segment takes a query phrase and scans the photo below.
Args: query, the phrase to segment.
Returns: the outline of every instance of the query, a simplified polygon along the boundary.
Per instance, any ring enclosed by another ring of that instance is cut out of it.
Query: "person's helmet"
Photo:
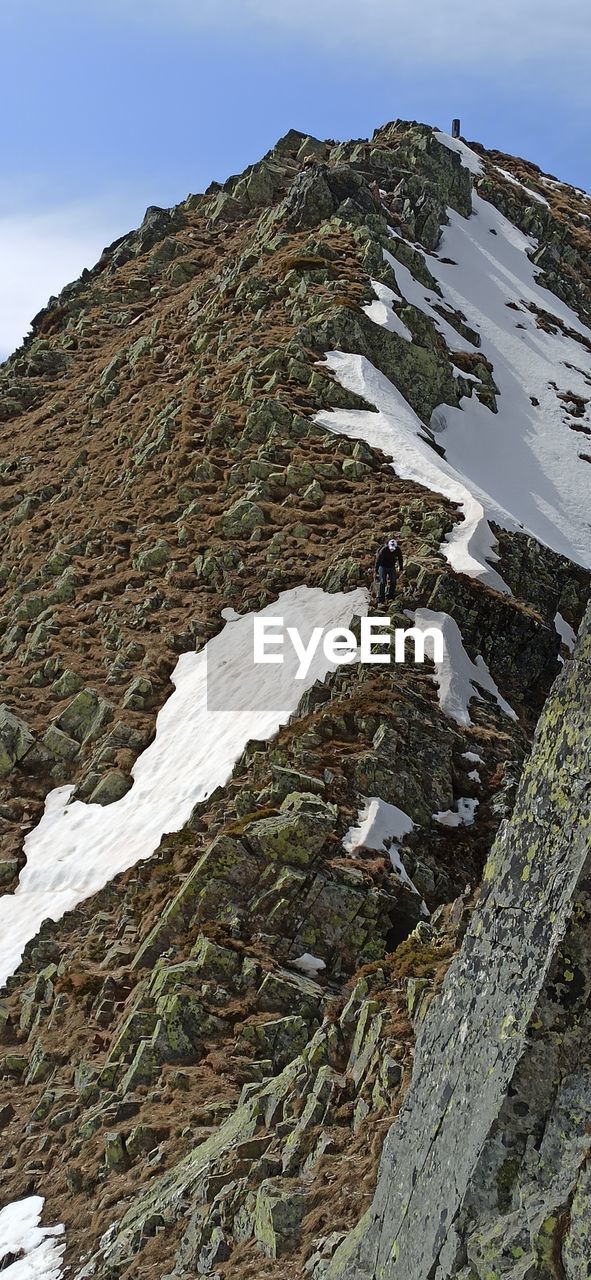
[[[393,551],[396,550],[398,544],[397,543],[396,539],[392,538],[391,537],[388,541],[388,546],[389,550]]]

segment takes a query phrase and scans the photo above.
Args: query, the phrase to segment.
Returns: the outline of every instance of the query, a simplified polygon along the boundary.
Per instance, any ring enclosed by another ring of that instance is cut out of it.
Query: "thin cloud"
[[[499,68],[545,61],[562,75],[568,88],[574,64],[586,64],[591,40],[591,5],[585,0],[495,0],[420,0],[412,6],[405,0],[86,0],[86,12],[93,11],[104,19],[133,20],[142,26],[159,25],[169,31],[174,24],[190,29],[213,31],[225,36],[231,45],[243,34],[262,41],[288,36],[297,42],[314,41],[310,47],[334,50],[357,57],[364,52],[393,65],[411,57],[474,71],[473,59],[494,75],[493,59],[499,59]],[[55,8],[75,12],[80,0],[54,0]]]
[[[19,345],[29,328],[31,319],[64,285],[77,278],[84,267],[91,267],[98,259],[103,247],[128,229],[124,214],[106,206],[91,206],[79,204],[34,215],[27,211],[0,216],[0,359],[4,358]]]
[[[422,0],[411,6],[405,0],[294,0],[226,0],[217,8],[221,18],[223,12],[266,25],[269,29],[299,31],[326,45],[354,51],[360,47],[372,47],[385,59],[396,61],[410,53],[425,58],[457,63],[469,70],[466,59],[472,57],[484,60],[501,55],[503,62],[527,61],[557,56],[566,51],[579,55],[582,36],[591,37],[591,18],[588,0],[563,0],[559,6],[552,0],[496,0],[495,4],[480,0]],[[171,0],[185,18],[196,7],[188,0]],[[160,9],[160,0],[152,0],[152,11]],[[211,22],[210,6],[206,4],[207,20]]]

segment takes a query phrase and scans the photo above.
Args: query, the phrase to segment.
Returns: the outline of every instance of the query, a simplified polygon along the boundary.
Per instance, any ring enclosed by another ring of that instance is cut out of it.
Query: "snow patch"
[[[479,804],[479,800],[466,797],[461,797],[457,800],[455,808],[445,811],[441,811],[432,815],[434,820],[441,825],[454,828],[461,826],[468,826],[474,823],[476,810]]]
[[[440,131],[434,131],[434,136],[439,143],[459,155],[463,166],[468,169],[473,176],[482,176],[484,172],[484,168],[482,162],[476,153],[462,141]]]
[[[519,180],[507,170],[499,166],[495,166],[496,170],[508,181],[513,185],[520,188],[535,201],[549,208],[549,201],[539,193],[528,186]]]
[[[346,852],[352,854],[359,848],[365,848],[383,851],[386,841],[390,839],[401,841],[414,829],[414,823],[409,816],[397,807],[378,798],[367,798],[358,816],[359,825],[350,828],[344,837],[342,843]]]
[[[119,874],[154,853],[164,833],[177,831],[186,823],[195,806],[228,780],[249,739],[268,741],[296,710],[304,691],[337,666],[327,660],[319,645],[305,680],[294,680],[298,662],[295,652],[286,645],[283,666],[253,665],[253,618],[252,612],[230,622],[202,651],[182,654],[171,679],[175,690],[158,714],[155,739],[138,759],[133,770],[133,786],[122,799],[108,806],[70,801],[72,786],[58,787],[48,795],[42,820],[24,841],[26,860],[15,895],[0,897],[0,986],[18,965],[26,943],[36,935],[44,918],[58,919]],[[283,616],[285,626],[295,626],[306,644],[314,627],[347,627],[353,616],[368,613],[368,594],[366,590],[329,594],[318,588],[299,587],[283,593],[257,616]],[[228,709],[212,710],[212,689],[218,705]]]
[[[546,175],[538,175],[539,182],[553,190],[569,193],[573,191],[580,197],[585,199],[591,201],[591,194],[584,189],[576,186],[573,187],[569,185]]]
[[[576,633],[570,624],[564,619],[560,613],[556,613],[554,621],[555,628],[560,638],[563,645],[572,653],[576,639]]]
[[[297,969],[312,978],[316,977],[318,973],[326,969],[325,962],[309,953],[304,953],[299,958],[289,962],[291,967]]]
[[[480,379],[475,375],[464,371],[455,365],[452,364],[452,370],[454,377],[463,379],[476,384],[480,384]]]
[[[412,342],[412,334],[400,319],[394,309],[393,304],[402,300],[395,292],[382,282],[372,279],[371,283],[377,299],[363,306],[364,313],[375,323],[397,334],[408,342]]]
[[[511,719],[517,720],[516,713],[502,696],[481,655],[473,662],[464,648],[461,632],[455,620],[446,613],[419,608],[414,614],[407,610],[406,616],[412,618],[415,626],[424,631],[434,626],[442,630],[444,641],[444,662],[435,666],[434,680],[437,685],[439,701],[442,710],[459,724],[467,726],[472,724],[469,713],[469,704],[472,698],[482,700],[479,688],[492,695],[503,712]],[[433,640],[428,635],[425,640],[425,653],[433,658]]]
[[[447,321],[435,307],[445,307],[444,298],[418,282],[406,266],[386,250],[383,250],[384,259],[395,273],[397,285],[404,299],[424,314],[434,325],[444,340],[450,352],[476,352],[477,348],[468,340],[460,335],[454,326],[452,317]]]
[[[20,1201],[9,1204],[0,1211],[0,1269],[4,1280],[59,1280],[62,1274],[61,1260],[65,1249],[65,1242],[58,1243],[57,1237],[63,1236],[65,1226],[61,1225],[51,1228],[40,1226],[44,1200],[41,1196],[32,1196]],[[17,1260],[4,1268],[2,1264],[8,1255],[17,1255]]]
[[[375,406],[378,411],[336,409],[319,411],[314,420],[328,430],[355,439],[361,439],[393,459],[393,468],[400,478],[410,480],[448,498],[460,507],[463,518],[446,537],[441,550],[449,564],[458,572],[480,579],[505,594],[512,593],[489,562],[497,562],[496,541],[485,515],[482,502],[469,491],[460,475],[433,450],[423,423],[397,388],[363,356],[335,351],[326,355],[322,363],[333,372],[341,386],[359,395]]]
[[[416,896],[420,896],[414,884],[406,871],[399,850],[399,844],[414,829],[415,825],[408,815],[394,805],[388,803],[377,797],[367,797],[358,814],[358,825],[350,827],[343,839],[342,843],[346,852],[354,856],[357,850],[363,848],[389,854],[393,870],[400,882],[408,887]],[[426,916],[430,914],[423,900],[421,904],[421,913]]]
[[[415,896],[421,897],[413,882],[408,875],[404,866],[397,844],[393,842],[388,851],[393,870],[400,882],[408,887]],[[420,908],[421,914],[426,917],[430,917],[430,912],[422,898]]]

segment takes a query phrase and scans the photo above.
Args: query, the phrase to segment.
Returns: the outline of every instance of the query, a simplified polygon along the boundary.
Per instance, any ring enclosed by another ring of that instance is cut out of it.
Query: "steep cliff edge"
[[[502,825],[484,872],[482,894],[459,953],[448,971],[441,993],[432,1003],[418,1033],[413,1078],[405,1103],[384,1144],[375,1198],[366,1218],[337,1252],[329,1268],[316,1271],[333,1278],[411,1277],[415,1280],[487,1280],[491,1275],[583,1278],[591,1255],[589,1170],[591,1106],[588,1001],[591,988],[590,912],[591,908],[591,609],[582,627],[573,658],[557,680],[541,718],[510,821]]]

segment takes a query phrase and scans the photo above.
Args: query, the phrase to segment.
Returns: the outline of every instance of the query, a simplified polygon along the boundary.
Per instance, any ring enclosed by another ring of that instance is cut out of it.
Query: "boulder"
[[[6,886],[10,884],[17,872],[18,866],[18,862],[16,858],[2,858],[0,861],[0,892],[4,890]]]
[[[222,518],[222,527],[225,534],[232,537],[244,537],[258,527],[265,523],[265,516],[261,508],[247,496],[243,495],[235,501]]]
[[[105,806],[115,802],[122,798],[130,788],[132,784],[131,778],[120,769],[110,769],[102,778],[89,797],[89,802]]]
[[[254,1224],[254,1237],[261,1251],[271,1258],[276,1258],[293,1249],[306,1208],[306,1196],[302,1191],[296,1190],[287,1191],[279,1184],[267,1179],[260,1186],[257,1195]]]
[[[325,844],[329,833],[334,828],[336,817],[336,807],[324,801],[314,793],[289,793],[282,803],[279,814],[252,822],[245,827],[245,835],[254,852],[267,861],[276,861],[303,866],[309,865]]]
[[[0,707],[0,777],[6,776],[26,755],[29,750],[34,746],[35,740],[27,725],[10,711],[3,703]]]
[[[122,705],[124,709],[136,710],[140,711],[144,709],[146,700],[153,694],[153,686],[151,681],[146,677],[138,676],[132,680],[123,698]]]
[[[203,934],[200,934],[190,953],[196,974],[201,981],[214,980],[224,981],[224,979],[235,977],[241,968],[242,959],[240,954],[228,948],[221,947]]]
[[[82,744],[97,735],[105,724],[113,718],[113,708],[92,689],[83,688],[74,698],[55,720],[53,724],[65,734]]]
[[[162,567],[170,561],[171,557],[171,549],[168,543],[164,539],[160,539],[157,543],[139,553],[136,560],[136,568],[142,572],[148,572],[153,569]]]
[[[110,1171],[117,1172],[127,1169],[130,1163],[126,1150],[123,1135],[115,1132],[110,1132],[105,1135],[105,1164]]]
[[[325,790],[325,784],[322,779],[299,772],[294,769],[272,764],[271,769],[273,795],[281,800],[285,799],[289,794],[298,791],[307,793],[320,794]]]
[[[320,223],[331,218],[345,202],[349,202],[354,212],[375,214],[377,210],[376,202],[364,177],[349,166],[339,165],[330,168],[321,163],[315,163],[298,174],[282,204],[279,208],[282,221],[293,230],[316,227]]]
[[[75,695],[83,686],[83,680],[78,674],[70,670],[66,669],[53,683],[51,687],[51,691],[54,696],[59,699],[71,697]]]
[[[80,750],[80,744],[53,724],[49,726],[43,735],[41,743],[50,754],[59,761],[68,761],[73,760]]]
[[[275,1071],[279,1071],[298,1056],[309,1041],[309,1025],[303,1017],[298,1015],[291,1015],[286,1017],[266,1022],[249,1023],[241,1028],[239,1042],[253,1047],[258,1057],[270,1060]]]

